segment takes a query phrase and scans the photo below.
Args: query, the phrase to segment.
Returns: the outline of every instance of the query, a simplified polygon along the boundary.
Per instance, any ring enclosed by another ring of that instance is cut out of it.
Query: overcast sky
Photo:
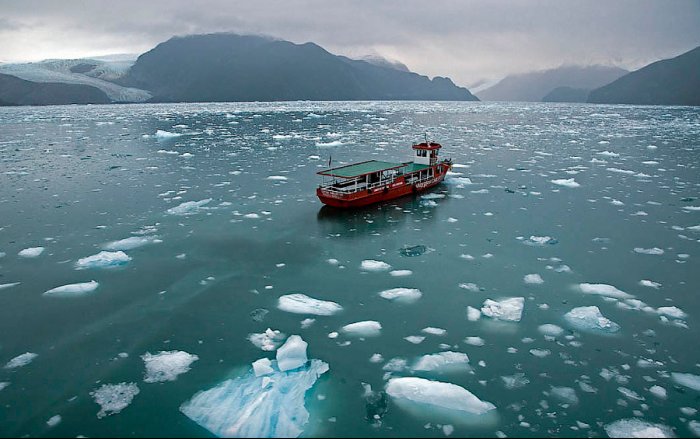
[[[481,81],[498,79],[508,74],[556,67],[565,64],[605,64],[634,69],[656,60],[675,56],[700,45],[700,0],[630,0],[574,1],[552,0],[505,1],[487,0],[459,1],[437,0],[332,0],[326,1],[304,0],[265,1],[133,0],[104,1],[92,0],[0,0],[0,62],[32,61],[50,58],[73,58],[119,53],[142,53],[174,35],[227,31],[269,35],[299,43],[312,41],[334,53],[355,57],[376,54],[403,62],[412,70],[422,74],[448,76],[460,85],[473,86]]]

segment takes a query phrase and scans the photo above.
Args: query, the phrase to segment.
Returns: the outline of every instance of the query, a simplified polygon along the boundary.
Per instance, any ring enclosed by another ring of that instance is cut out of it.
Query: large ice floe
[[[623,291],[622,291],[611,285],[605,284],[598,284],[582,283],[578,285],[580,291],[587,294],[598,295],[619,299],[631,299],[635,297]]]
[[[133,236],[125,239],[113,241],[106,244],[102,247],[104,250],[113,251],[126,251],[138,248],[150,244],[163,242],[155,236]]]
[[[263,374],[256,376],[255,366],[238,378],[226,380],[213,388],[196,394],[179,408],[185,415],[218,437],[299,437],[303,432],[309,418],[304,402],[306,392],[314,385],[320,376],[329,370],[328,364],[316,359],[306,362],[306,343],[294,334],[290,339],[290,348],[276,354],[278,361],[272,361],[265,367],[261,368],[258,362],[257,372]],[[280,362],[287,364],[298,363],[303,357],[304,361],[295,368],[284,371],[280,370]]]
[[[120,266],[129,262],[132,258],[122,251],[111,252],[105,251],[100,252],[100,253],[80,259],[76,262],[76,269],[105,268]]]
[[[640,419],[632,418],[619,420],[605,426],[605,430],[609,437],[614,438],[672,438],[676,437],[672,430],[669,426],[647,422]]]
[[[150,383],[170,381],[175,381],[178,376],[189,371],[191,364],[200,358],[196,355],[190,354],[183,351],[161,351],[156,354],[147,353],[141,356],[145,364],[146,371],[144,381]]]
[[[335,302],[316,299],[300,293],[296,293],[279,297],[277,308],[283,311],[299,314],[309,314],[323,316],[328,316],[336,314],[343,310],[342,306]]]
[[[678,384],[693,390],[700,391],[700,376],[688,373],[681,373],[673,372],[671,375],[673,380]]]
[[[90,393],[95,401],[101,408],[97,415],[98,419],[103,417],[119,413],[130,404],[135,396],[139,394],[140,390],[135,383],[122,383],[116,384],[104,384],[99,388]]]
[[[394,288],[387,290],[381,291],[379,294],[382,298],[393,301],[403,303],[413,303],[422,297],[422,293],[419,289],[411,288]]]
[[[590,331],[600,333],[614,333],[620,331],[620,326],[614,322],[604,317],[597,306],[587,306],[585,307],[577,307],[566,313],[564,317],[567,322],[576,329],[584,331]]]
[[[4,367],[6,369],[13,369],[25,366],[32,362],[39,354],[33,353],[28,352],[17,356],[13,358],[6,363]]]
[[[429,380],[415,377],[390,378],[387,384],[386,389],[387,394],[398,402],[406,401],[424,406],[439,408],[476,415],[482,415],[496,408],[492,403],[483,401],[466,389],[455,384]]]
[[[484,302],[480,312],[486,316],[497,320],[519,322],[521,319],[524,306],[524,297],[513,297],[496,301],[488,299]]]
[[[78,283],[65,285],[51,289],[43,293],[43,295],[51,297],[77,297],[85,295],[90,293],[99,287],[99,283],[93,280],[92,281],[83,283]]]
[[[375,336],[379,335],[382,328],[381,324],[376,321],[361,321],[343,326],[341,329],[342,332],[348,335],[360,337],[364,337]]]
[[[165,212],[171,215],[184,216],[198,214],[201,210],[205,209],[204,206],[212,201],[212,198],[202,200],[198,201],[192,201],[184,202],[177,206],[170,208]]]
[[[28,248],[21,250],[18,254],[18,256],[25,258],[34,258],[39,256],[44,252],[45,248],[43,247],[31,247],[33,248]]]

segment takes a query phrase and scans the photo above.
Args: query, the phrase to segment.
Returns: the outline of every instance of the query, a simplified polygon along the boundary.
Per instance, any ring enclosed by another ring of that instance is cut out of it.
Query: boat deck
[[[397,169],[403,173],[407,173],[416,172],[431,167],[427,165],[417,164],[411,162],[407,163],[398,163],[372,160],[359,163],[326,170],[317,173],[321,175],[339,178],[354,178],[369,174],[388,170]]]

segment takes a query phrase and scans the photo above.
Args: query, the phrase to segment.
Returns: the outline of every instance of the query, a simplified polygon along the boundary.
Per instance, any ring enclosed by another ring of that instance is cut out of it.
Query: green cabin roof
[[[416,164],[411,162],[405,163],[400,163],[373,160],[326,170],[317,173],[320,175],[344,178],[353,178],[381,171],[400,168],[405,173],[415,172],[429,167],[428,165]]]

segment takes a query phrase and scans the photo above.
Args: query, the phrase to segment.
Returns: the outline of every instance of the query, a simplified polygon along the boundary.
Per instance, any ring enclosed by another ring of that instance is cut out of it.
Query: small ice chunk
[[[650,386],[649,392],[651,393],[658,398],[662,399],[666,399],[667,397],[667,390],[661,386],[655,385],[651,387]]]
[[[700,376],[688,373],[682,373],[673,372],[671,375],[673,380],[678,384],[696,391],[700,391]]]
[[[368,271],[376,272],[383,271],[387,271],[391,269],[391,265],[387,264],[386,262],[373,260],[363,260],[360,266],[361,270]]]
[[[570,387],[557,387],[551,386],[551,394],[558,399],[563,402],[569,404],[578,404],[579,400],[574,389]]]
[[[527,239],[523,241],[526,245],[535,246],[553,245],[558,243],[558,240],[552,237],[548,236],[536,236],[532,235]]]
[[[28,248],[21,250],[18,254],[18,256],[25,258],[34,258],[39,256],[44,252],[45,248],[43,247],[31,247],[33,248]]]
[[[0,382],[0,391],[1,391],[10,385],[10,383],[8,382]]]
[[[284,372],[285,371],[296,369],[305,365],[308,360],[306,352],[308,344],[298,335],[291,335],[287,340],[284,345],[277,350],[276,357],[279,370]]]
[[[660,283],[649,280],[642,280],[638,283],[642,286],[648,287],[652,288],[657,289],[661,287],[661,285]]]
[[[323,316],[328,316],[336,314],[343,310],[342,306],[335,302],[316,299],[300,293],[296,293],[282,296],[278,299],[278,309],[291,313],[302,314],[309,314]]]
[[[248,339],[251,343],[259,348],[264,351],[272,351],[276,349],[281,343],[285,338],[285,334],[281,333],[280,331],[267,328],[266,332],[260,333],[254,333],[248,335]]]
[[[597,306],[588,306],[586,307],[577,307],[565,314],[564,318],[575,328],[581,330],[588,330],[596,332],[613,333],[620,331],[620,326],[614,322],[604,317]]]
[[[153,236],[134,236],[124,239],[110,242],[101,247],[105,250],[112,251],[126,251],[141,247],[149,244],[162,242],[157,237]]]
[[[393,398],[399,400],[404,399],[416,403],[479,415],[483,414],[495,409],[493,404],[483,401],[467,390],[454,384],[435,381],[414,377],[391,378],[386,387],[387,394]]]
[[[557,337],[561,335],[564,331],[564,329],[556,325],[552,324],[543,324],[538,327],[538,331],[543,334],[549,336],[553,337]]]
[[[469,336],[464,339],[464,342],[469,345],[474,346],[480,347],[485,345],[485,341],[483,338],[474,336]]]
[[[468,291],[475,292],[479,292],[480,290],[479,286],[477,284],[473,283],[462,283],[458,284],[458,288],[464,289]]]
[[[688,427],[689,429],[695,436],[700,437],[700,421],[692,420],[688,422]]]
[[[47,426],[50,428],[51,428],[61,423],[62,419],[63,418],[59,415],[54,415],[46,421]]]
[[[305,329],[311,326],[315,321],[315,319],[311,318],[307,318],[301,321],[301,328],[304,329]]]
[[[389,273],[391,276],[398,277],[409,276],[413,274],[414,273],[410,270],[394,270]]]
[[[551,182],[557,185],[564,186],[564,187],[575,188],[580,187],[580,184],[576,182],[574,178],[570,178],[572,179],[559,179],[551,180]]]
[[[33,361],[39,354],[33,353],[28,352],[17,356],[13,358],[5,364],[4,369],[12,369],[22,367],[27,365]]]
[[[545,349],[538,349],[534,348],[536,349],[530,349],[529,352],[532,355],[539,358],[544,358],[550,355],[552,351]]]
[[[539,274],[529,274],[525,276],[524,277],[524,282],[527,284],[541,284],[545,282]]]
[[[426,327],[421,330],[421,332],[432,335],[443,336],[445,335],[447,331],[445,329],[432,327]]]
[[[97,415],[98,419],[110,415],[119,413],[131,403],[133,399],[140,391],[136,383],[127,383],[123,382],[118,384],[105,384],[90,393],[94,400],[101,408]]]
[[[424,355],[416,361],[412,368],[415,371],[423,371],[427,372],[432,371],[446,372],[447,371],[459,371],[468,370],[469,359],[467,355],[460,352],[447,351],[434,354]]]
[[[660,248],[656,247],[647,249],[648,248],[643,248],[637,247],[633,249],[636,253],[650,255],[660,255],[664,254],[664,250]]]
[[[187,216],[196,214],[200,212],[204,207],[204,206],[212,201],[212,198],[209,198],[198,201],[192,201],[184,202],[175,207],[169,208],[166,212],[167,214],[181,216]]]
[[[76,269],[105,268],[119,266],[128,263],[132,258],[122,251],[111,252],[103,251],[97,254],[79,259],[76,264]]]
[[[622,291],[611,285],[605,284],[599,284],[581,283],[578,288],[584,293],[589,294],[598,295],[620,299],[630,299],[634,298],[634,296]]]
[[[371,356],[369,361],[372,363],[378,363],[383,361],[384,359],[382,355],[378,353],[376,353]]]
[[[161,351],[156,354],[152,354],[148,352],[141,357],[145,364],[146,371],[144,381],[148,383],[175,381],[178,376],[189,371],[191,364],[200,358],[196,355],[190,354],[185,351]]]
[[[262,358],[252,363],[253,370],[256,377],[272,374],[275,370],[271,367],[272,363],[271,360],[267,358]]]
[[[43,293],[43,295],[53,297],[76,297],[84,295],[94,291],[94,290],[98,288],[99,283],[93,280],[85,283],[80,283],[70,284],[54,288],[47,291]]]
[[[316,382],[320,376],[329,370],[328,363],[313,359],[306,367],[286,372],[279,371],[272,361],[273,374],[257,377],[252,370],[238,378],[227,380],[208,390],[199,392],[180,407],[181,412],[216,436],[223,437],[299,437],[309,420],[309,414],[305,407],[305,397],[307,392]]]
[[[267,177],[267,180],[276,181],[284,181],[288,180],[288,178],[284,176],[274,175],[272,175]]]
[[[388,300],[395,301],[401,303],[413,303],[419,299],[422,295],[422,293],[419,289],[409,288],[394,288],[388,290],[382,291],[378,294],[383,298]]]
[[[170,132],[168,131],[158,129],[155,134],[156,139],[161,140],[166,140],[178,137],[180,137],[182,134]]]
[[[14,282],[12,283],[0,284],[0,290],[1,290],[13,287],[20,284],[20,282]]]
[[[467,308],[467,317],[469,321],[476,321],[480,319],[481,315],[481,311],[473,307],[469,306]]]
[[[382,328],[381,324],[376,321],[361,321],[346,325],[341,328],[341,331],[346,334],[354,336],[363,337],[378,336]]]
[[[671,438],[675,437],[672,429],[666,425],[649,423],[636,418],[619,420],[604,426],[605,430],[609,437],[614,438]]]
[[[404,337],[405,340],[413,344],[418,344],[422,343],[425,339],[425,337],[423,336],[419,336],[414,335],[410,336]]]
[[[518,322],[521,320],[524,304],[524,297],[514,297],[496,301],[489,299],[485,301],[480,311],[485,315],[491,318],[504,321],[509,321]]]
[[[530,383],[529,379],[527,379],[523,373],[517,373],[511,376],[501,376],[501,378],[505,387],[510,390],[521,388]]]

